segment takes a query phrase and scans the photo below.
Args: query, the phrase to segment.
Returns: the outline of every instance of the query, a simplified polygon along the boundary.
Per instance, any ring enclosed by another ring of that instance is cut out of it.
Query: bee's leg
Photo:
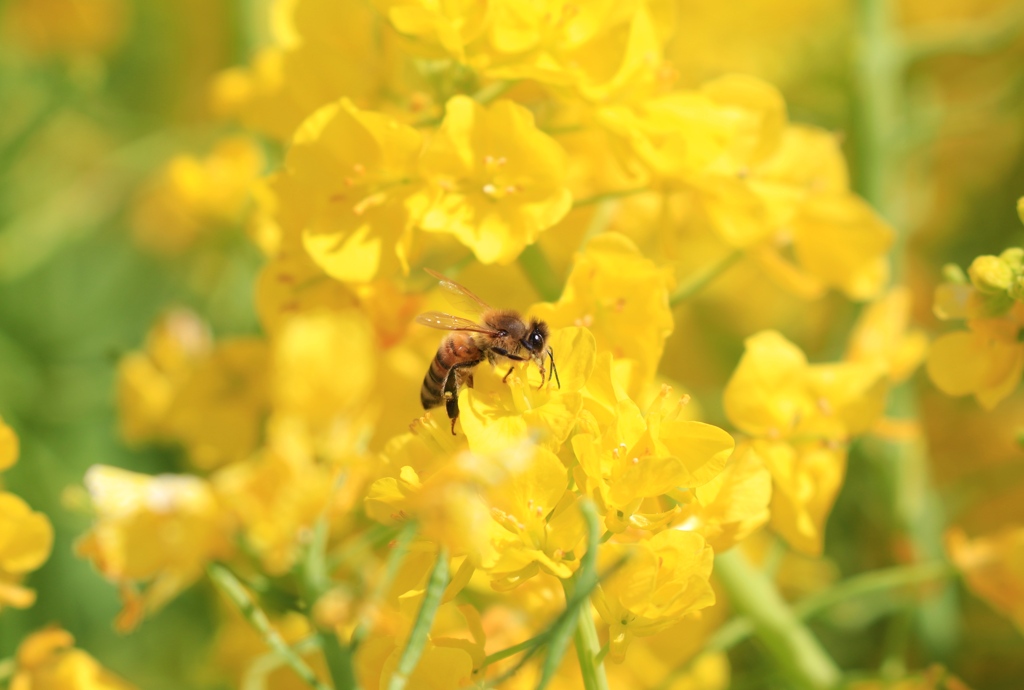
[[[444,385],[444,395],[446,411],[451,421],[451,427],[452,435],[456,435],[454,427],[460,413],[458,401],[459,389],[464,383],[472,387],[472,367],[480,363],[481,359],[473,361],[460,363],[451,369]]]
[[[514,367],[510,367],[508,371],[504,376],[502,380],[503,383],[507,383],[507,380],[509,376],[513,373],[514,369]]]
[[[544,387],[546,378],[546,370],[543,363],[543,359],[542,358],[538,360],[538,367],[541,377],[541,381],[537,389],[540,390]]]
[[[560,389],[560,381],[554,359],[553,355],[553,351],[550,347],[546,350],[548,355],[552,372],[558,386]]]
[[[458,393],[458,385],[456,371],[453,369],[447,378],[445,384],[444,393],[445,405],[447,414],[451,421],[451,434],[456,436],[454,428],[456,422],[459,416]]]

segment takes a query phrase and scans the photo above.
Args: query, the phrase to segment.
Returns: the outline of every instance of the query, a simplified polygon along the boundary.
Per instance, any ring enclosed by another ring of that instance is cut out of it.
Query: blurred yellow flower
[[[622,661],[630,643],[635,637],[648,635],[664,630],[688,615],[715,603],[715,595],[709,583],[714,553],[699,534],[674,530],[666,530],[633,545],[607,544],[602,547],[600,557],[602,563],[610,564],[620,557],[630,555],[624,565],[605,579],[599,586],[593,598],[594,604],[603,621],[609,626],[609,657],[615,661]]]
[[[465,96],[455,96],[446,104],[446,114],[440,128],[428,145],[421,159],[422,174],[429,180],[436,196],[419,225],[426,232],[451,234],[470,249],[482,263],[510,263],[543,232],[561,220],[570,210],[572,197],[567,185],[567,156],[558,143],[536,127],[532,113],[521,105],[504,99],[487,108]]]
[[[681,509],[672,521],[676,529],[695,531],[702,535],[715,552],[722,552],[743,540],[769,521],[770,515],[769,507],[772,496],[772,477],[764,461],[751,444],[743,443],[737,447],[722,472],[706,483],[688,492],[674,491],[669,494],[680,501]]]
[[[5,606],[24,608],[31,606],[36,600],[35,592],[20,585],[21,580],[26,574],[39,568],[49,557],[53,542],[53,527],[44,513],[33,511],[20,497],[0,490],[0,611]]]
[[[125,355],[118,364],[117,389],[120,431],[123,438],[129,443],[165,439],[171,435],[167,418],[177,392],[201,358],[208,354],[212,346],[212,337],[206,325],[193,312],[180,309],[168,312],[155,323],[147,335],[144,350]]]
[[[845,473],[846,455],[845,445],[852,436],[865,432],[883,411],[888,385],[885,369],[876,362],[809,365],[803,353],[777,332],[766,331],[747,338],[745,353],[725,389],[723,403],[728,419],[742,431],[753,437],[753,446],[772,474],[774,486],[771,505],[772,525],[795,548],[808,554],[819,554],[822,548],[825,522]]]
[[[324,511],[334,488],[333,473],[325,466],[316,464],[306,453],[292,452],[270,447],[255,457],[222,469],[211,477],[212,486],[225,509],[235,516],[248,547],[259,556],[263,570],[271,575],[282,575],[292,567],[303,543],[302,533],[310,529]]]
[[[397,70],[390,46],[395,40],[390,32],[381,31],[381,17],[369,3],[322,0],[274,0],[269,16],[274,44],[256,53],[249,66],[231,68],[220,73],[211,84],[212,109],[220,116],[238,118],[248,128],[287,142],[304,119],[319,108],[346,96],[364,107],[373,101],[389,76]],[[337,46],[344,44],[346,60],[337,60]]]
[[[957,396],[972,394],[985,409],[992,409],[1016,389],[1024,371],[1024,344],[1019,337],[1024,327],[1024,250],[1012,247],[998,256],[980,256],[973,261],[969,271],[970,285],[958,269],[951,267],[948,272],[955,280],[939,286],[936,290],[934,307],[936,315],[943,319],[966,319],[968,330],[948,332],[935,340],[930,350],[927,365],[929,376],[938,388],[948,395]]]
[[[210,469],[245,458],[257,447],[262,436],[263,421],[268,411],[268,396],[267,367],[269,357],[266,344],[261,338],[236,338],[217,342],[212,351],[198,362],[176,392],[166,422],[172,438],[184,446],[192,463],[200,469]]]
[[[31,634],[22,641],[16,653],[16,668],[10,682],[10,690],[134,690],[135,686],[125,681],[101,666],[90,654],[74,647],[74,638],[67,632],[58,628],[48,628]]]
[[[91,497],[97,519],[92,527],[76,544],[77,554],[90,560],[103,575],[119,585],[125,606],[114,625],[123,632],[133,629],[146,614],[155,612],[201,576],[207,563],[230,554],[233,525],[210,485],[204,479],[188,475],[148,476],[109,466],[95,465],[86,474],[85,483]],[[140,596],[136,588],[144,583],[145,587]]]
[[[465,58],[465,46],[483,31],[488,17],[489,0],[457,0],[440,3],[433,0],[374,0],[374,4],[384,13],[398,32],[427,45],[436,45],[456,59],[461,60]]]
[[[14,465],[17,460],[19,453],[19,443],[18,438],[11,427],[9,426],[0,417],[0,471],[4,470]]]
[[[923,331],[909,327],[911,312],[911,294],[908,288],[900,286],[894,288],[865,308],[851,332],[845,359],[852,362],[879,363],[887,370],[890,381],[899,382],[906,380],[917,368],[925,358],[928,348],[928,337]]]
[[[254,671],[261,659],[265,660],[268,653],[265,640],[237,610],[224,607],[224,616],[217,631],[213,654],[216,666],[226,675],[231,687],[243,687],[245,680],[257,675]],[[288,644],[294,645],[309,637],[313,630],[310,620],[302,613],[290,611],[271,619],[275,629]],[[308,690],[309,685],[289,667],[276,665],[265,674],[266,687],[276,690]],[[303,658],[324,682],[329,675],[323,655],[317,650],[311,653],[303,654]]]
[[[52,56],[78,58],[108,53],[119,44],[126,30],[130,13],[130,4],[124,0],[12,0],[6,3],[0,16],[4,37],[33,55],[44,57]]]
[[[122,434],[126,441],[136,443],[148,441],[179,444],[184,447],[191,462],[200,469],[210,469],[245,458],[256,448],[262,436],[263,421],[268,411],[267,346],[263,339],[249,338],[228,339],[212,345],[207,327],[191,312],[176,310],[164,316],[149,332],[144,351],[131,353],[122,359],[118,368],[118,396],[120,403]]]
[[[367,424],[375,411],[367,405],[377,374],[377,349],[370,323],[361,311],[353,310],[334,312],[320,310],[294,317],[285,323],[273,342],[272,356],[271,391],[276,418],[295,420],[305,425],[308,433],[317,440],[319,450],[327,453],[330,458],[337,457],[336,453],[359,447],[368,432]]]
[[[951,559],[964,578],[970,590],[1002,615],[1010,619],[1019,629],[1024,630],[1024,528],[1011,524],[991,534],[970,538],[959,528],[951,529],[946,536],[946,547]]]
[[[673,329],[673,319],[669,304],[669,293],[672,283],[671,273],[644,256],[630,239],[617,233],[607,233],[595,237],[576,255],[564,290],[558,302],[535,305],[529,312],[553,327],[583,326],[595,335],[598,352],[610,352],[618,360],[630,360],[636,369],[627,392],[636,398],[653,379],[663,352],[665,342]]]
[[[183,155],[176,156],[141,190],[132,213],[132,230],[134,239],[146,250],[165,255],[180,254],[195,245],[204,234],[213,230],[238,224],[249,201],[251,187],[263,170],[264,162],[262,151],[249,137],[236,136],[221,140],[205,158]]]

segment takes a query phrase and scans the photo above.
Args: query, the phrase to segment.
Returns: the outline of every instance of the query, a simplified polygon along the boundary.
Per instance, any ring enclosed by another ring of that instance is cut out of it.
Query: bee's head
[[[530,352],[536,354],[540,354],[544,352],[545,345],[549,335],[548,327],[545,323],[534,318],[530,322],[527,335],[522,341],[522,345]]]

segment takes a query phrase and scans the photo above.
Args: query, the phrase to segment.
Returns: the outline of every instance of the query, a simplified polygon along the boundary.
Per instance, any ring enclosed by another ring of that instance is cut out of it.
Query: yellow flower
[[[450,234],[471,249],[481,263],[510,263],[544,231],[553,226],[567,214],[573,198],[567,186],[567,157],[559,144],[535,127],[533,115],[525,108],[506,99],[486,108],[466,96],[456,96],[447,102],[445,120],[421,157],[422,174],[430,180],[437,197],[419,223],[424,231]]]
[[[751,444],[745,443],[737,447],[722,472],[708,482],[689,492],[676,491],[669,494],[681,501],[681,509],[673,521],[675,528],[699,532],[716,552],[725,551],[757,530],[770,519],[769,505],[772,495],[772,477],[764,461]]]
[[[567,491],[568,473],[561,461],[550,451],[538,448],[526,468],[509,468],[509,475],[490,491],[491,516],[502,529],[495,532],[494,543],[498,556],[496,562],[486,565],[485,569],[492,576],[492,587],[501,591],[515,586],[542,570],[563,579],[570,577],[579,560],[571,555],[584,539],[585,527],[574,493]]]
[[[14,465],[17,460],[19,453],[19,444],[18,437],[11,428],[0,417],[0,471],[4,470]]]
[[[924,359],[928,348],[928,338],[921,330],[908,328],[911,312],[911,294],[908,288],[900,286],[892,289],[865,309],[855,325],[850,337],[845,359],[852,362],[878,362],[887,370],[890,381],[899,382],[907,379]]]
[[[742,431],[752,436],[754,449],[763,459],[773,477],[772,526],[796,548],[808,554],[820,554],[823,545],[824,525],[845,473],[846,455],[845,444],[851,436],[865,432],[882,413],[887,389],[885,370],[876,363],[852,363],[809,365],[801,351],[777,332],[765,331],[746,339],[746,351],[725,389],[723,402],[727,416]]]
[[[19,608],[27,608],[35,602],[35,592],[18,584],[26,574],[39,568],[49,556],[53,542],[53,528],[49,520],[43,513],[35,512],[19,497],[7,492],[0,491],[0,609],[7,605]]]
[[[536,305],[529,312],[553,327],[584,326],[594,334],[599,352],[610,351],[616,359],[630,360],[637,369],[627,392],[634,397],[639,396],[643,387],[652,381],[664,349],[664,345],[673,328],[673,319],[669,304],[670,274],[642,255],[634,243],[624,236],[616,233],[607,233],[593,238],[576,257],[559,302]]]
[[[951,396],[973,395],[984,408],[992,409],[1016,389],[1024,371],[1024,346],[1019,337],[1024,328],[1024,296],[1020,286],[1024,284],[1024,258],[1020,249],[1009,249],[999,256],[982,256],[975,259],[969,270],[971,284],[967,285],[959,269],[951,269],[957,281],[940,285],[936,290],[934,310],[941,319],[966,319],[968,330],[950,332],[938,338],[931,346],[927,363],[928,375],[939,389]]]
[[[420,526],[420,534],[434,542],[446,545],[451,553],[458,556],[466,555],[473,565],[492,562],[497,555],[491,542],[495,527],[481,490],[507,474],[501,467],[520,463],[532,450],[524,443],[511,446],[495,457],[478,456],[466,448],[464,439],[451,436],[446,422],[439,423],[429,414],[411,425],[412,432],[391,439],[381,456],[381,477],[370,486],[365,499],[366,512],[373,519],[384,524],[401,524],[413,518]]]
[[[583,403],[581,391],[594,368],[595,338],[584,328],[572,327],[552,331],[548,343],[554,352],[560,386],[553,379],[552,372],[548,371],[545,385],[540,387],[539,373],[533,365],[528,363],[521,365],[503,382],[505,371],[499,371],[486,364],[479,365],[474,375],[474,387],[464,389],[460,394],[461,426],[472,450],[478,453],[496,452],[530,440],[556,452],[570,435]]]
[[[662,47],[675,23],[674,8],[665,3],[640,1],[623,3],[603,2],[576,3],[559,0],[552,2],[523,2],[519,0],[492,0],[486,45],[472,45],[470,62],[485,74],[496,79],[520,80],[527,79],[573,91],[581,99],[596,103],[633,98],[654,90],[663,76]]]
[[[970,590],[1002,615],[1010,619],[1019,629],[1024,630],[1024,529],[1019,526],[1007,526],[994,533],[971,539],[959,528],[951,529],[946,537],[946,545],[951,559],[965,579]]]
[[[427,44],[435,44],[458,60],[462,60],[465,55],[465,46],[483,32],[488,16],[489,0],[458,0],[443,2],[432,0],[375,0],[374,4],[384,13],[398,32]]]
[[[74,648],[74,639],[68,632],[57,628],[48,628],[31,634],[20,643],[16,655],[16,666],[9,690],[134,690],[135,686],[125,681],[101,666],[92,656],[82,650]]]
[[[245,678],[255,664],[267,654],[266,641],[236,609],[226,608],[216,634],[213,654],[217,667],[226,675],[231,687],[243,687]],[[300,612],[289,611],[277,617],[271,618],[274,628],[288,644],[294,645],[307,638],[313,631],[309,618]],[[277,690],[309,690],[309,685],[287,666],[280,666],[265,675],[267,687]],[[329,675],[323,655],[317,651],[301,655],[325,684]]]
[[[236,338],[218,342],[210,353],[197,362],[191,372],[176,391],[166,421],[170,436],[184,446],[192,463],[200,469],[210,469],[245,458],[256,448],[261,438],[263,421],[268,409],[267,373],[268,353],[264,340],[253,338]]]
[[[277,182],[279,224],[286,235],[300,236],[311,257],[329,276],[347,283],[369,282],[380,275],[391,276],[407,269],[413,226],[429,202],[415,169],[422,142],[418,131],[382,114],[358,109],[347,98],[318,109],[300,126],[285,159],[284,173]]]
[[[469,606],[458,607],[450,603],[441,605],[417,666],[408,679],[408,687],[436,690],[453,690],[470,684],[474,670],[483,660],[483,633],[477,611]],[[361,687],[370,688],[386,687],[397,668],[416,609],[412,608],[412,604],[418,603],[418,597],[407,597],[409,611],[403,610],[400,627],[389,634],[384,632],[372,634],[360,645],[355,655],[355,672]]]
[[[123,632],[134,628],[146,613],[153,613],[200,577],[208,561],[227,556],[231,551],[232,525],[209,484],[201,478],[185,475],[148,476],[113,467],[96,465],[86,473],[85,481],[96,515],[96,522],[75,546],[77,554],[89,559],[103,575],[119,585],[125,606],[114,625]],[[137,593],[136,586],[148,582],[142,595]]]
[[[262,152],[250,138],[238,136],[221,140],[204,159],[182,154],[171,160],[141,192],[133,210],[132,225],[133,236],[142,247],[159,254],[174,255],[188,250],[209,230],[238,223],[250,197],[250,189],[263,169],[264,163]]]
[[[377,348],[368,319],[358,310],[346,310],[335,313],[319,310],[297,316],[285,323],[273,342],[271,388],[275,417],[300,421],[317,441],[319,450],[333,457],[365,442],[367,424],[376,412],[367,403],[377,376]]]
[[[690,488],[707,484],[723,470],[734,446],[733,438],[722,429],[700,422],[687,420],[681,412],[685,401],[679,398],[674,406],[669,401],[670,390],[666,386],[644,416],[632,400],[624,399],[618,403],[617,420],[599,433],[577,433],[571,441],[582,475],[577,480],[603,509],[607,529],[619,534],[631,527],[653,530],[663,527],[674,514],[670,511],[653,512],[651,505],[644,501],[668,494],[679,488]]]
[[[322,0],[275,0],[270,13],[270,28],[273,34],[274,44],[256,54],[249,66],[227,69],[214,79],[211,90],[212,109],[221,116],[239,118],[246,127],[287,142],[301,122],[314,110],[345,96],[365,106],[377,99],[387,77],[399,67],[389,49],[396,41],[391,32],[381,31],[379,15],[369,3]],[[337,46],[344,44],[347,60],[336,60]]]
[[[255,292],[256,309],[264,330],[272,334],[277,333],[288,320],[301,313],[320,311],[336,311],[359,304],[356,295],[346,284],[330,279],[309,255],[296,237],[284,237],[281,246],[277,252],[263,267],[256,281]]]
[[[122,359],[118,368],[118,394],[122,436],[131,444],[149,441],[179,443],[185,448],[192,463],[202,469],[209,469],[244,458],[255,449],[262,435],[262,424],[268,408],[266,342],[255,338],[235,338],[212,344],[207,327],[191,312],[176,310],[161,318],[149,332],[144,351],[131,353]]]
[[[162,316],[149,331],[143,351],[131,353],[122,358],[118,365],[117,390],[120,429],[122,437],[129,443],[138,443],[149,440],[168,440],[172,435],[168,422],[168,415],[178,390],[194,369],[198,361],[207,356],[212,347],[212,337],[206,325],[192,312],[178,308]]]
[[[715,595],[709,583],[714,553],[699,534],[674,530],[666,530],[634,545],[607,544],[601,547],[600,560],[609,564],[628,554],[625,564],[603,581],[596,591],[593,600],[596,608],[604,622],[609,626],[609,657],[621,662],[633,637],[653,634],[666,629],[687,615],[715,604]]]
[[[307,454],[269,447],[256,457],[220,470],[211,479],[214,490],[225,508],[233,514],[240,525],[247,544],[260,558],[263,569],[270,575],[283,575],[293,566],[302,542],[301,531],[310,529],[323,512],[331,495],[334,484],[334,475],[327,467],[315,464]]]

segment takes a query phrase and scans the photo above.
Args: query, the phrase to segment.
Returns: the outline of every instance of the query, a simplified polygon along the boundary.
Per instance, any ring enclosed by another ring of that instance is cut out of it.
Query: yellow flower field
[[[1016,690],[1024,677],[1024,10],[1020,0],[622,0],[0,0],[0,690],[754,690]]]

